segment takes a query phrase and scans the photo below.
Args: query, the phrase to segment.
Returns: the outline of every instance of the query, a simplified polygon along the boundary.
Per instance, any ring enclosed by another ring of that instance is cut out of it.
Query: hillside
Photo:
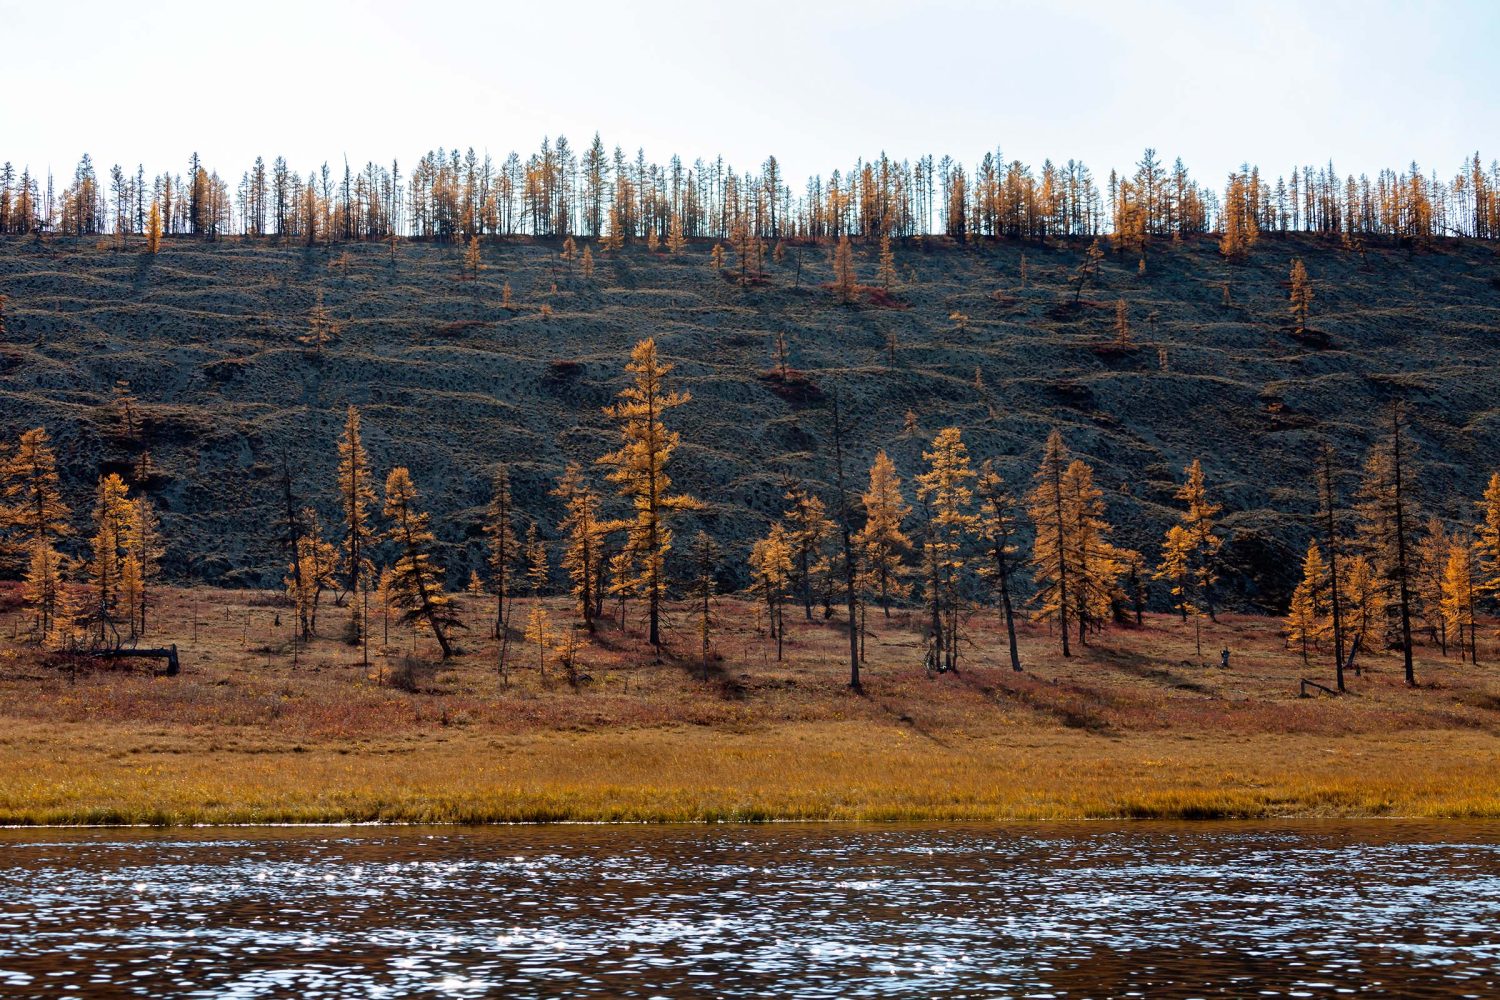
[[[0,431],[9,442],[21,429],[43,423],[56,440],[68,497],[81,523],[96,474],[131,460],[108,404],[116,379],[127,379],[139,403],[154,474],[145,485],[162,510],[170,576],[237,586],[267,585],[280,576],[271,523],[279,506],[279,456],[290,454],[300,490],[331,519],[335,444],[346,404],[361,407],[370,454],[381,470],[405,463],[434,512],[451,585],[458,586],[483,556],[479,525],[494,462],[511,462],[519,507],[552,527],[557,511],[547,492],[566,461],[591,462],[615,443],[601,409],[623,383],[621,367],[636,340],[654,334],[694,401],[674,413],[684,441],[672,471],[679,485],[711,503],[701,522],[728,545],[734,562],[780,507],[782,475],[832,480],[830,394],[846,400],[857,484],[877,447],[886,447],[909,479],[933,431],[957,423],[975,459],[992,457],[1017,488],[1025,488],[1048,428],[1059,426],[1073,451],[1094,463],[1122,542],[1155,554],[1183,465],[1199,456],[1225,509],[1231,584],[1245,605],[1275,606],[1290,584],[1315,498],[1307,475],[1315,443],[1329,436],[1352,477],[1390,399],[1408,398],[1429,509],[1465,519],[1500,456],[1500,271],[1491,245],[1447,240],[1426,251],[1372,247],[1366,259],[1300,235],[1262,240],[1247,263],[1225,263],[1210,240],[1152,246],[1142,275],[1135,255],[1108,255],[1078,310],[1065,308],[1084,245],[1013,243],[898,249],[896,301],[843,306],[824,284],[831,279],[828,248],[790,246],[764,286],[742,289],[712,270],[704,243],[675,258],[634,247],[598,259],[592,281],[542,243],[486,244],[477,281],[463,280],[460,247],[402,244],[395,264],[379,244],[316,248],[169,240],[157,257],[58,240],[0,239],[0,293],[9,296],[0,364]],[[1328,338],[1323,348],[1294,340],[1288,325],[1286,275],[1299,255],[1316,283],[1312,325]],[[343,330],[320,360],[298,341],[319,290]],[[790,394],[765,380],[778,330],[816,390]],[[1092,349],[1112,336],[1116,299],[1126,301],[1139,351],[1111,356]],[[876,249],[857,248],[860,278],[874,280]],[[914,411],[921,434],[903,433],[906,412]],[[516,307],[500,308],[506,282]]]

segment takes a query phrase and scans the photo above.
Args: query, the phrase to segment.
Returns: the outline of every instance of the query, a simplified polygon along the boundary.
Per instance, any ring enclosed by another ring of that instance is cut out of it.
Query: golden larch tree
[[[1481,593],[1493,600],[1500,599],[1500,473],[1492,473],[1480,503],[1481,519],[1477,529],[1477,571],[1480,581],[1479,585]]]
[[[622,446],[597,460],[609,468],[608,478],[634,507],[634,517],[627,529],[625,549],[630,555],[640,589],[647,601],[649,641],[653,646],[660,647],[660,611],[666,588],[665,559],[671,547],[670,517],[680,511],[697,509],[702,505],[688,495],[672,493],[667,464],[680,442],[680,434],[665,428],[664,414],[690,401],[689,394],[669,389],[666,377],[674,367],[660,358],[654,338],[638,342],[625,369],[634,381],[617,395],[618,402],[604,412],[619,424]]]
[[[1315,649],[1327,633],[1328,619],[1329,568],[1315,539],[1309,541],[1302,565],[1302,579],[1294,590],[1285,622],[1286,635],[1289,645],[1300,650],[1303,661],[1308,662],[1310,646]]]
[[[440,648],[444,660],[454,655],[448,632],[462,626],[452,605],[452,598],[444,592],[439,570],[433,565],[431,551],[435,538],[430,528],[430,516],[417,506],[418,494],[406,467],[395,467],[386,479],[383,513],[390,525],[386,536],[396,548],[398,555],[391,569],[391,603],[400,613],[400,620],[410,626],[424,625],[430,629]]]
[[[847,235],[843,235],[835,247],[833,259],[834,289],[843,303],[849,303],[853,301],[858,289],[852,246]]]
[[[783,515],[786,538],[792,553],[792,582],[803,603],[806,620],[812,620],[812,607],[815,590],[822,590],[821,582],[829,577],[831,566],[826,548],[834,535],[835,527],[821,498],[811,493],[803,483],[788,483],[784,498],[790,502]]]
[[[1312,284],[1304,264],[1300,258],[1295,258],[1290,273],[1290,308],[1296,332],[1300,334],[1305,333],[1310,313],[1310,307],[1314,296]]]
[[[565,513],[559,528],[565,539],[561,562],[570,580],[570,592],[576,603],[580,619],[590,632],[595,628],[594,613],[598,604],[596,589],[600,582],[605,523],[599,518],[599,497],[585,479],[581,468],[575,463],[569,463],[552,494],[563,501]]]
[[[781,521],[772,523],[768,536],[753,543],[749,559],[751,571],[751,595],[758,601],[765,601],[768,635],[777,642],[777,661],[781,661],[783,644],[783,610],[793,571],[793,553],[785,527]]]
[[[861,561],[874,593],[879,597],[885,618],[889,619],[891,601],[905,596],[910,589],[904,580],[906,573],[905,558],[911,548],[911,541],[903,530],[903,522],[912,509],[903,501],[901,482],[894,464],[883,449],[876,455],[870,470],[868,490],[862,495],[866,516],[865,524],[854,540],[861,556]]]
[[[146,247],[148,254],[155,255],[159,253],[163,227],[160,207],[158,202],[153,200],[148,218],[146,237]]]
[[[957,665],[962,586],[968,563],[967,549],[978,528],[980,518],[973,511],[973,482],[976,477],[958,427],[947,427],[938,432],[929,451],[922,452],[929,469],[917,476],[915,493],[927,513],[922,551],[924,556],[924,578],[927,589],[933,639],[944,669],[953,670]]]

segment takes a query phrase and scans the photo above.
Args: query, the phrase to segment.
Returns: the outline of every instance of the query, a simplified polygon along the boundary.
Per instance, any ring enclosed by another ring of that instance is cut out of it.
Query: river
[[[1500,824],[1392,822],[1262,824],[1090,824],[987,826],[617,826],[0,831],[0,997],[301,997],[889,997],[1500,996]]]

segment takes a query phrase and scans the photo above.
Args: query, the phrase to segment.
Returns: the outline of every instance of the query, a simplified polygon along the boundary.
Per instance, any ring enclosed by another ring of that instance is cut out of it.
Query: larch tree
[[[1290,273],[1290,308],[1296,332],[1300,335],[1306,331],[1313,294],[1313,288],[1304,264],[1300,258],[1295,258]]]
[[[1072,621],[1072,595],[1069,589],[1077,586],[1075,578],[1077,574],[1067,524],[1068,510],[1062,482],[1070,459],[1060,432],[1053,430],[1048,437],[1027,503],[1028,514],[1033,524],[1035,537],[1030,563],[1037,586],[1034,616],[1039,621],[1057,622],[1063,657],[1071,656],[1069,634]]]
[[[1420,537],[1416,541],[1413,556],[1412,586],[1414,613],[1428,633],[1430,640],[1438,644],[1444,656],[1448,655],[1447,619],[1443,609],[1443,589],[1450,552],[1457,541],[1440,517],[1429,517]]]
[[[1480,593],[1494,600],[1500,600],[1500,473],[1492,473],[1480,504],[1481,519],[1477,529],[1477,568]]]
[[[647,600],[649,642],[660,648],[660,611],[666,588],[665,560],[672,544],[671,517],[681,511],[700,509],[700,503],[686,494],[672,494],[667,465],[681,438],[678,433],[667,429],[663,420],[665,413],[690,401],[689,394],[669,389],[666,377],[674,367],[660,358],[654,339],[638,342],[626,367],[634,382],[618,394],[618,402],[604,412],[620,425],[621,447],[597,460],[609,468],[608,478],[633,505],[635,515],[627,530],[625,548],[638,575],[639,590]]]
[[[506,613],[511,569],[517,559],[519,544],[513,527],[514,509],[508,468],[503,464],[498,466],[494,474],[491,498],[487,507],[484,532],[488,540],[488,563],[491,573],[491,586],[496,599],[493,637],[502,639],[508,622]]]
[[[1391,626],[1387,633],[1402,652],[1405,680],[1408,686],[1415,686],[1411,621],[1412,615],[1412,574],[1418,522],[1413,491],[1414,476],[1401,404],[1392,405],[1389,437],[1371,450],[1366,463],[1357,510],[1359,518],[1358,539],[1362,550],[1385,584],[1388,596],[1387,605]]]
[[[1186,480],[1174,496],[1185,504],[1180,523],[1187,533],[1187,539],[1190,545],[1187,555],[1193,590],[1192,601],[1216,622],[1215,588],[1219,579],[1218,570],[1223,539],[1217,532],[1215,519],[1223,507],[1209,499],[1200,460],[1194,459],[1185,469]]]
[[[435,538],[430,528],[430,515],[417,507],[418,494],[406,467],[395,467],[386,479],[383,513],[390,525],[386,536],[396,547],[398,555],[391,569],[391,604],[400,611],[400,621],[410,626],[424,625],[430,629],[440,648],[444,660],[454,655],[448,632],[462,627],[449,595],[444,592],[439,570],[433,565],[431,551]]]
[[[128,487],[119,475],[112,473],[99,479],[93,516],[94,534],[91,540],[91,557],[87,567],[90,593],[86,615],[92,640],[97,648],[119,643],[119,613],[122,591],[122,565],[127,552],[129,509]]]
[[[1319,519],[1322,523],[1328,564],[1329,623],[1333,640],[1336,682],[1340,691],[1345,690],[1345,661],[1344,582],[1340,575],[1339,557],[1342,540],[1338,525],[1338,512],[1339,502],[1334,478],[1332,445],[1325,441],[1321,447],[1318,462]]]
[[[1476,594],[1474,564],[1474,547],[1465,539],[1460,539],[1450,546],[1442,583],[1441,608],[1447,632],[1457,640],[1461,660],[1464,656],[1466,639],[1470,662],[1477,663],[1476,619]]]
[[[321,360],[324,348],[340,336],[341,324],[333,318],[329,309],[325,306],[323,289],[319,288],[316,293],[314,305],[308,314],[306,331],[298,338],[302,343],[312,348],[315,356]]]
[[[833,258],[834,289],[843,303],[847,304],[853,301],[858,289],[857,280],[853,258],[853,251],[848,235],[843,235],[835,247]]]
[[[542,540],[537,523],[533,521],[528,526],[524,548],[524,561],[527,584],[534,601],[539,601],[549,588],[551,572],[546,543]]]
[[[1022,670],[1018,648],[1012,594],[1012,580],[1015,574],[1019,549],[1015,541],[1017,526],[1015,500],[993,462],[987,459],[982,463],[976,488],[980,506],[980,535],[986,546],[989,562],[979,571],[999,597],[1007,634],[1009,655],[1012,669],[1018,672]]]
[[[885,617],[889,620],[891,601],[905,596],[910,589],[904,580],[906,573],[905,557],[911,550],[911,541],[903,530],[903,522],[912,509],[904,501],[901,490],[901,481],[891,460],[882,449],[876,455],[870,470],[868,490],[862,495],[866,516],[865,525],[855,537],[867,577],[880,601]]]
[[[586,244],[583,250],[580,267],[581,273],[585,280],[592,280],[595,272],[595,261],[590,246]]]
[[[1133,350],[1136,346],[1133,340],[1130,324],[1127,305],[1123,299],[1117,299],[1114,323],[1114,339],[1112,345],[1114,349],[1121,351]]]
[[[674,212],[671,221],[668,232],[667,245],[669,252],[674,255],[682,253],[687,244],[680,214]]]
[[[945,670],[956,670],[963,585],[969,562],[968,548],[979,527],[979,516],[973,512],[973,482],[976,477],[958,427],[948,427],[937,432],[930,451],[924,451],[922,456],[929,469],[916,477],[916,498],[923,503],[927,515],[924,545],[924,574],[929,591],[928,596],[933,634]]]
[[[292,600],[297,613],[301,637],[305,639],[313,637],[317,630],[317,619],[322,595],[325,591],[337,588],[338,553],[335,547],[322,536],[320,521],[315,510],[309,507],[304,509],[298,519],[301,528],[296,541],[297,549],[295,557],[288,565],[288,574],[284,581],[288,595]]]
[[[809,491],[805,484],[794,482],[788,484],[784,497],[790,503],[783,515],[786,537],[792,552],[792,583],[802,601],[806,620],[811,621],[814,593],[818,583],[830,572],[827,546],[834,533],[834,524],[827,514],[823,501]]]
[[[464,253],[464,268],[471,282],[477,281],[478,274],[482,267],[482,258],[478,235],[471,235]]]
[[[37,643],[56,647],[71,634],[73,623],[71,619],[76,612],[66,589],[64,574],[65,561],[51,543],[33,545],[23,584],[23,601],[31,634]]]
[[[894,254],[889,233],[882,233],[880,244],[879,259],[877,271],[877,280],[883,289],[889,290],[898,281]]]
[[[369,554],[376,537],[369,521],[369,509],[376,501],[368,457],[362,442],[361,417],[357,408],[351,405],[347,409],[343,432],[338,444],[339,462],[337,472],[339,504],[344,534],[341,566],[348,593],[353,596],[359,593],[365,577],[373,572]],[[365,626],[359,619],[358,604],[352,604],[349,640],[357,642]]]
[[[603,539],[606,524],[599,518],[599,497],[585,479],[581,468],[575,463],[569,463],[552,494],[563,501],[565,513],[559,527],[565,539],[561,563],[570,580],[570,592],[576,603],[581,621],[591,633],[595,628],[594,615],[598,606],[597,589],[601,584]]]
[[[1285,622],[1286,635],[1289,645],[1300,650],[1303,661],[1309,660],[1309,648],[1317,645],[1326,631],[1328,580],[1328,568],[1316,540],[1310,540],[1302,565],[1302,579],[1293,592]]]
[[[47,545],[70,532],[69,522],[70,512],[62,498],[55,454],[45,428],[37,427],[21,433],[15,453],[0,465],[0,527],[7,529],[7,550],[17,565],[29,564],[31,550],[40,545]]]
[[[154,256],[159,253],[161,243],[163,226],[159,203],[153,199],[150,210],[146,233],[146,247],[147,253]]]
[[[150,587],[160,575],[161,561],[165,553],[165,546],[161,537],[159,522],[150,500],[142,495],[130,502],[126,541],[128,562],[135,580],[132,607],[133,614],[131,628],[132,635],[145,635],[147,630],[147,615]]]
[[[783,644],[783,610],[793,571],[793,553],[786,529],[781,521],[772,523],[768,536],[753,543],[749,559],[751,572],[751,593],[757,600],[765,602],[768,634],[777,643],[777,661],[781,661]]]
[[[1194,622],[1197,651],[1201,656],[1201,617],[1204,609],[1195,600],[1197,589],[1193,566],[1194,540],[1189,530],[1179,523],[1169,528],[1162,544],[1162,557],[1155,574],[1156,578],[1167,583],[1172,600],[1172,606],[1186,624],[1190,619]]]
[[[709,678],[709,659],[713,630],[717,624],[715,615],[718,591],[717,575],[722,552],[718,544],[703,531],[698,531],[690,542],[689,554],[693,572],[688,595],[692,603],[698,640],[703,680]]]
[[[1076,570],[1073,592],[1076,631],[1079,642],[1085,645],[1089,631],[1100,631],[1109,619],[1116,599],[1120,596],[1119,583],[1128,555],[1110,544],[1107,538],[1110,527],[1106,519],[1102,491],[1094,484],[1092,468],[1076,457],[1063,473],[1064,519],[1067,541]]]
[[[1368,638],[1386,631],[1389,603],[1387,599],[1388,583],[1383,579],[1369,558],[1361,553],[1350,558],[1342,580],[1341,606],[1345,617],[1349,662],[1353,663],[1358,655],[1365,647]]]

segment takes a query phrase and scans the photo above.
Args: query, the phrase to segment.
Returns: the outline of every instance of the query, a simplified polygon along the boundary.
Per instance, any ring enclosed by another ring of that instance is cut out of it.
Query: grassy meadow
[[[373,619],[370,652],[329,637],[293,644],[290,611],[265,592],[197,589],[163,591],[150,643],[178,643],[184,670],[179,677],[154,676],[147,666],[73,669],[7,639],[0,648],[0,823],[157,823],[883,820],[1278,817],[1500,817],[1500,653],[1493,628],[1481,636],[1479,667],[1421,648],[1417,689],[1406,689],[1395,657],[1370,657],[1344,697],[1298,697],[1299,678],[1330,682],[1327,658],[1311,665],[1284,649],[1274,620],[1234,614],[1205,624],[1201,657],[1190,628],[1162,615],[1109,633],[1065,661],[1044,627],[1022,630],[1023,674],[1009,670],[998,623],[991,612],[975,616],[960,672],[928,678],[922,669],[919,624],[904,611],[869,618],[863,695],[848,690],[843,623],[791,616],[784,661],[759,631],[755,607],[726,598],[707,669],[696,657],[653,657],[628,609],[625,630],[608,621],[582,646],[575,679],[512,636],[505,678],[499,674],[488,599],[465,596],[464,655],[440,663],[430,640]],[[690,621],[676,608],[667,634],[672,649],[692,648]],[[322,632],[336,635],[348,610],[324,607]],[[1216,651],[1228,646],[1232,666],[1220,668]]]

